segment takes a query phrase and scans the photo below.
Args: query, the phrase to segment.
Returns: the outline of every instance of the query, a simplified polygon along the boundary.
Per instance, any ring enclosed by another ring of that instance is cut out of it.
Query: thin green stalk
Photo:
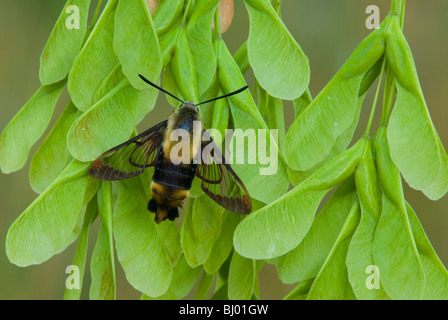
[[[98,0],[97,6],[95,10],[94,15],[92,19],[91,23],[88,27],[86,31],[83,43],[87,42],[86,41],[89,37],[97,21],[99,15],[102,2],[102,0]]]
[[[255,272],[254,278],[254,286],[253,297],[256,299],[254,300],[259,300],[260,298],[260,292],[259,283],[258,272]],[[254,259],[254,263],[256,266],[256,262]]]
[[[379,92],[381,87],[382,79],[385,68],[386,59],[383,59],[381,70],[378,81],[378,83],[372,107],[367,126],[364,134],[364,138],[370,138],[370,133],[371,127],[373,120],[379,95]]]
[[[98,0],[97,6],[93,16],[92,21],[89,28],[93,28],[93,27],[96,23],[97,19],[99,15],[100,10],[102,2],[102,0]]]
[[[279,17],[281,17],[281,9],[280,11],[281,4],[281,0],[273,0],[273,5],[272,3],[274,10],[275,10]]]
[[[399,17],[400,19],[400,26],[403,31],[404,24],[405,12],[405,8],[406,0],[392,0],[392,1],[389,14],[395,15]]]
[[[403,0],[402,6],[401,8],[400,23],[401,28],[403,31],[404,24],[405,8],[405,0]]]
[[[393,103],[393,101],[395,94],[395,79],[392,71],[389,65],[386,68],[386,77],[383,94],[382,111],[381,120],[381,124],[387,126],[390,116]]]
[[[308,102],[311,103],[313,99],[310,91],[309,86],[302,95],[302,99],[303,99]]]
[[[254,84],[251,95],[253,96],[251,97],[255,97],[256,94],[259,86],[259,84],[256,78],[254,80]],[[257,104],[259,104],[259,101],[257,101]]]
[[[113,213],[112,206],[112,189],[110,181],[102,181],[102,193],[103,209],[100,213],[102,221],[106,228],[110,242],[110,248],[111,255],[113,252],[113,242],[111,241],[113,238],[113,230],[112,226],[113,222],[112,213]]]
[[[185,27],[186,23],[186,19],[190,8],[191,2],[191,0],[188,0],[185,9],[182,19],[181,24],[181,26]]]
[[[390,10],[390,12],[399,16],[402,18],[404,17],[404,14],[405,0],[392,0]]]

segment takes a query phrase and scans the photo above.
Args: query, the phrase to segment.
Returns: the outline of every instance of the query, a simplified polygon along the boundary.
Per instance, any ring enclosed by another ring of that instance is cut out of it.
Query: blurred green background
[[[357,45],[370,31],[365,26],[365,21],[368,16],[365,12],[367,5],[379,5],[381,21],[388,12],[390,1],[381,0],[282,0],[282,12],[285,23],[310,60],[311,70],[311,94],[315,97],[342,65]],[[38,74],[40,53],[65,2],[61,0],[0,0],[0,130],[2,130],[39,86]],[[62,299],[64,292],[67,266],[71,265],[76,243],[41,265],[21,268],[10,263],[6,256],[4,246],[6,234],[9,227],[18,216],[37,196],[31,189],[28,182],[29,161],[21,171],[8,175],[0,174],[0,299]],[[448,0],[429,0],[425,1],[407,1],[404,31],[413,52],[424,94],[435,126],[445,147],[448,148],[448,59]],[[436,202],[429,200],[421,193],[411,189],[405,184],[406,197],[416,211],[430,240],[443,263],[448,267],[448,195]],[[233,54],[248,36],[248,16],[242,0],[235,0],[235,11],[232,25],[223,37]],[[291,290],[294,286],[281,284],[272,265],[265,264],[259,275],[261,299],[280,299]],[[126,282],[123,271],[117,263],[117,299],[137,299],[141,295]],[[140,126],[144,128],[163,120],[172,110],[163,98],[159,98],[157,106]],[[372,91],[365,100],[363,112],[357,136],[361,134],[366,122],[372,99]],[[56,107],[53,123],[68,101],[68,96],[65,92]],[[287,127],[292,121],[292,103],[285,103]],[[87,269],[83,287],[88,288],[90,275]],[[97,224],[91,233],[90,244],[96,239]],[[248,73],[247,81],[250,86],[254,83]],[[82,297],[87,298],[89,292],[85,289]],[[97,2],[92,1],[92,8]]]

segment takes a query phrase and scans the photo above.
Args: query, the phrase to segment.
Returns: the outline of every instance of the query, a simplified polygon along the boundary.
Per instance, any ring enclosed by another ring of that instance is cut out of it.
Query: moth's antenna
[[[197,106],[220,99],[228,97],[239,93],[243,91],[249,87],[247,86],[244,87],[239,89],[233,92],[226,94],[222,96],[205,101],[198,104],[197,105]]]
[[[184,103],[184,101],[183,101],[177,97],[170,93],[165,90],[157,85],[153,83],[144,77],[143,75],[139,74],[139,77],[145,82],[161,91],[169,95],[182,103]]]

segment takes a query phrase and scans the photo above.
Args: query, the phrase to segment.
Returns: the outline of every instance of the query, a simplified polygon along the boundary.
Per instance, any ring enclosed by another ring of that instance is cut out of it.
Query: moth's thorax
[[[195,104],[191,102],[184,102],[168,119],[168,121],[163,142],[163,148],[165,157],[172,157],[171,150],[173,147],[179,143],[186,143],[188,142],[178,136],[188,133],[189,137],[188,144],[189,142],[189,157],[192,161],[200,149],[202,137],[202,134],[204,127],[202,120]],[[180,158],[182,155],[178,154]]]

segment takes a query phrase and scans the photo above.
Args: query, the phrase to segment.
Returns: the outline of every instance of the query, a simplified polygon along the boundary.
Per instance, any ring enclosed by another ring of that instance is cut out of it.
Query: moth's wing
[[[93,162],[89,170],[89,175],[102,180],[120,180],[130,178],[138,175],[142,173],[144,169],[155,164],[159,148],[163,140],[164,132],[168,121],[163,121],[133,138],[111,149],[100,156]]]
[[[196,176],[202,180],[201,187],[206,194],[217,203],[226,209],[233,212],[241,214],[249,214],[252,210],[251,198],[246,188],[243,183],[226,161],[224,156],[210,136],[208,132],[204,130],[204,137],[210,141],[203,141],[201,146],[202,160],[197,166]]]

